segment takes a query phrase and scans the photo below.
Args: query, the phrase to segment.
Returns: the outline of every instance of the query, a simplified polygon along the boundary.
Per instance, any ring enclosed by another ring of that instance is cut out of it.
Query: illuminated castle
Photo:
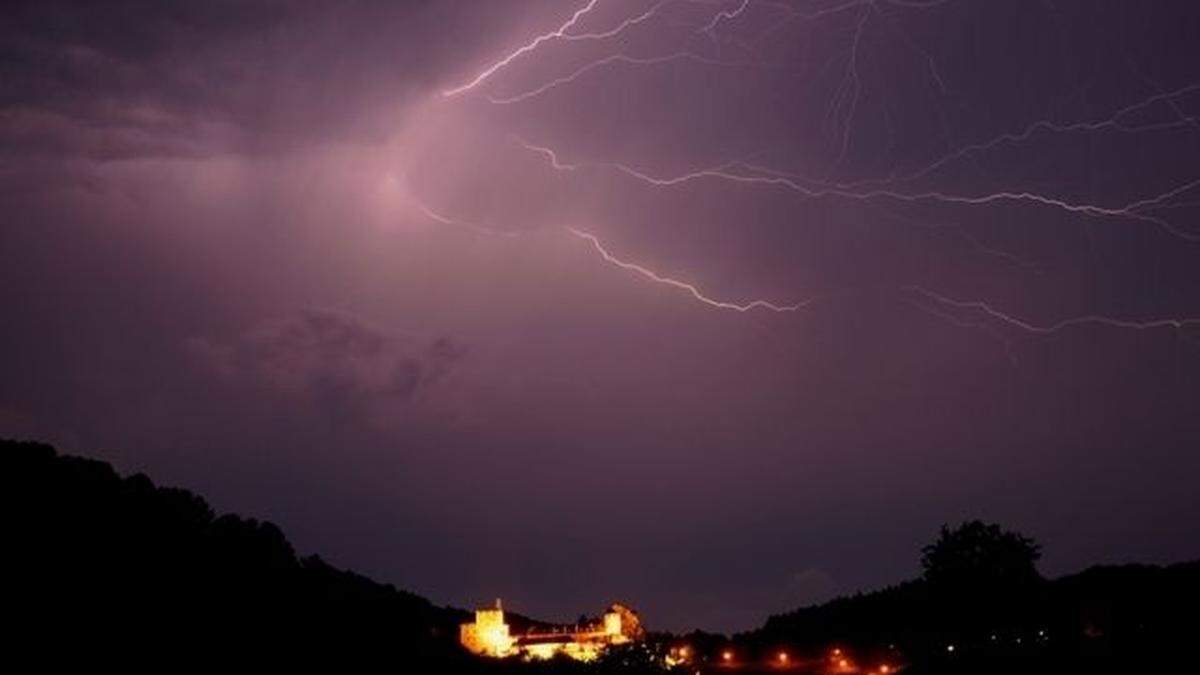
[[[509,627],[505,622],[501,602],[498,598],[494,609],[478,609],[475,613],[475,622],[460,624],[460,641],[464,647],[477,654],[492,657],[503,657],[512,654],[514,641],[509,633]]]
[[[533,630],[518,636],[511,635],[500,601],[498,599],[494,608],[476,610],[474,622],[461,624],[460,641],[465,648],[478,655],[497,658],[519,655],[527,659],[548,659],[560,654],[582,661],[594,660],[607,646],[627,643],[642,638],[644,634],[636,613],[621,604],[613,604],[599,622],[573,627],[557,627],[546,630]]]

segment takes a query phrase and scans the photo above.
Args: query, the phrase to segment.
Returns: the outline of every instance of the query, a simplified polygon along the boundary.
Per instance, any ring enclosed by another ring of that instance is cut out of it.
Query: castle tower
[[[622,623],[620,613],[610,611],[604,615],[604,632],[606,636],[613,637],[622,636]]]
[[[505,621],[501,601],[497,599],[495,609],[478,609],[475,613],[475,622],[460,625],[460,642],[467,649],[477,654],[495,657],[507,656],[512,652],[514,641],[509,632],[509,627]]]

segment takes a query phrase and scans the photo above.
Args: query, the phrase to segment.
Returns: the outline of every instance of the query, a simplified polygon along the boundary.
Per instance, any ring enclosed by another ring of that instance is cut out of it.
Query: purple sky
[[[460,607],[503,597],[509,608],[564,621],[619,599],[638,607],[652,628],[749,629],[774,612],[914,576],[919,550],[943,522],[982,517],[1028,532],[1046,545],[1043,572],[1061,575],[1095,562],[1169,561],[1200,557],[1200,200],[1200,5],[1192,0],[664,0],[428,0],[423,2],[10,2],[0,33],[0,436],[37,437],[207,495],[217,508],[276,520],[301,550]]]

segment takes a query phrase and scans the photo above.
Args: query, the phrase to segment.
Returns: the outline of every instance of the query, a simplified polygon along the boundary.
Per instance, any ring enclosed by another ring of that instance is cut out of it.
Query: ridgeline
[[[1052,581],[1035,571],[1040,547],[1029,539],[977,521],[942,530],[940,539],[923,549],[923,578],[770,617],[762,628],[731,637],[696,632],[686,636],[655,634],[631,649],[614,649],[594,664],[495,662],[469,656],[458,644],[458,628],[471,614],[331,566],[316,556],[299,557],[281,531],[272,523],[230,514],[218,516],[202,498],[186,490],[156,486],[142,474],[121,478],[107,462],[60,455],[41,443],[0,441],[6,571],[3,603],[17,620],[7,634],[18,653],[27,652],[46,664],[69,660],[95,665],[121,664],[133,669],[239,663],[305,664],[330,663],[422,673],[662,673],[662,656],[684,644],[691,654],[684,672],[785,670],[771,661],[785,651],[792,656],[786,671],[818,673],[985,673],[1172,672],[1193,660],[1192,640],[1200,633],[1200,561],[1163,567],[1143,565],[1097,567]],[[844,664],[829,655],[835,647],[854,657]],[[518,627],[542,623],[511,614]],[[737,665],[722,662],[736,653]]]

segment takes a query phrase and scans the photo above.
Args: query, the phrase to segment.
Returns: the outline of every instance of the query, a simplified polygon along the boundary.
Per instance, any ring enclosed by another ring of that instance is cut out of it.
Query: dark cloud
[[[336,311],[307,309],[287,317],[265,321],[228,344],[197,338],[188,344],[203,368],[232,385],[249,386],[263,395],[287,397],[306,406],[307,414],[329,417],[342,424],[355,423],[386,426],[404,418],[408,406],[416,403],[465,353],[463,349],[446,337],[424,344],[385,332],[358,318]]]
[[[479,22],[499,15],[505,8],[478,10],[454,3],[318,1],[285,2],[266,0],[177,3],[134,0],[100,3],[73,0],[8,3],[0,37],[0,152],[12,155],[82,156],[99,160],[146,157],[194,157],[225,153],[274,153],[325,142],[378,142],[392,132],[406,106],[457,62],[450,59],[477,49],[452,42],[479,30]],[[445,34],[447,42],[426,40],[434,31]]]

